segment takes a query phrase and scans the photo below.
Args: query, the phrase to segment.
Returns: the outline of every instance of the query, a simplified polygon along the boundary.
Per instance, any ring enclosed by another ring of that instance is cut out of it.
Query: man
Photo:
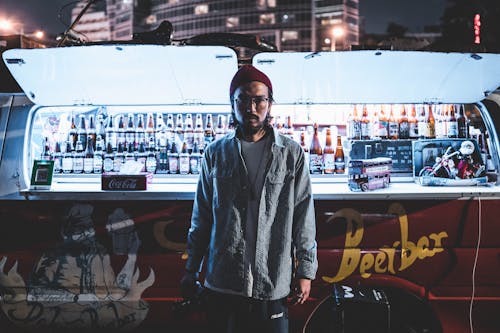
[[[302,148],[294,141],[278,133],[270,123],[273,99],[271,81],[265,74],[251,65],[240,67],[229,86],[233,117],[237,124],[236,131],[212,143],[206,149],[195,198],[190,229],[188,235],[188,259],[186,265],[186,273],[181,282],[184,297],[193,296],[202,261],[206,258],[206,276],[204,285],[208,290],[207,318],[212,332],[288,332],[288,320],[287,297],[290,293],[293,276],[296,287],[296,303],[302,304],[307,300],[317,268],[315,233],[315,218],[309,173]]]

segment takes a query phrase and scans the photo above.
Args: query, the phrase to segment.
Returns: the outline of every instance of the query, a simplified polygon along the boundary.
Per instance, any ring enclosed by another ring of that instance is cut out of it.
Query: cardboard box
[[[105,173],[101,175],[101,190],[118,191],[130,191],[147,190],[147,185],[152,182],[153,175],[150,173],[143,173],[132,175],[123,174],[115,173]]]

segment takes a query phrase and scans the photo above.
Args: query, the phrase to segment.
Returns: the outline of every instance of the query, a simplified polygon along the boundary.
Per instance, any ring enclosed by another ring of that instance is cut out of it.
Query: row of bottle
[[[389,105],[375,105],[371,107],[371,113],[367,105],[362,105],[362,113],[359,117],[358,110],[358,106],[354,105],[349,114],[347,121],[347,133],[348,139],[356,140],[375,139],[414,139],[447,138],[465,138],[469,137],[469,122],[465,114],[463,105],[448,104],[438,105],[416,105],[393,104]]]
[[[306,156],[306,161],[308,161],[309,170],[310,174],[341,174],[345,173],[345,159],[341,136],[337,135],[336,148],[333,147],[331,129],[326,127],[325,144],[322,146],[319,135],[318,124],[314,124],[314,132],[308,146],[306,143],[306,132],[302,131],[300,134],[300,144],[304,151]]]
[[[93,174],[100,174],[104,172],[120,172],[124,164],[128,161],[135,161],[142,164],[141,172],[145,172],[161,174],[198,174],[201,166],[202,155],[196,141],[190,151],[185,140],[179,150],[175,141],[169,142],[163,147],[156,146],[152,137],[147,148],[142,141],[136,149],[131,142],[126,145],[119,143],[116,152],[109,141],[104,150],[104,141],[98,134],[95,145],[90,134],[86,141],[85,149],[82,141],[78,140],[74,149],[71,141],[66,141],[65,149],[61,149],[61,144],[57,141],[53,151],[46,136],[44,146],[40,159],[54,161],[54,173]]]
[[[87,124],[87,117],[83,114],[79,115],[78,125],[76,125],[75,116],[71,115],[71,121],[67,130],[69,140],[75,149],[79,140],[86,146],[87,137],[91,137],[95,146],[97,136],[100,135],[105,144],[111,144],[112,149],[116,152],[120,143],[126,147],[131,143],[136,150],[141,143],[148,144],[152,139],[159,148],[166,146],[167,141],[174,142],[180,145],[185,141],[189,150],[193,150],[193,145],[196,141],[200,150],[206,145],[223,136],[233,129],[231,116],[218,115],[216,127],[213,127],[212,114],[207,114],[205,118],[205,125],[201,114],[196,114],[194,126],[192,114],[187,114],[184,119],[184,114],[177,114],[174,125],[174,114],[167,114],[167,122],[165,124],[162,113],[158,113],[155,120],[153,113],[148,113],[145,121],[144,114],[127,114],[109,115],[105,120],[102,114],[97,114],[97,120],[94,120],[94,115],[89,115]]]

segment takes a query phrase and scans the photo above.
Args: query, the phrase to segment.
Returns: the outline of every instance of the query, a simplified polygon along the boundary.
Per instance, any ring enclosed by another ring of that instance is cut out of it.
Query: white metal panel
[[[500,54],[445,53],[414,51],[346,51],[348,52],[290,53],[260,53],[254,57],[253,64],[268,75],[273,83],[274,97],[278,104],[303,103],[323,104],[340,103],[472,103],[480,100],[500,86]]]
[[[35,104],[47,106],[52,105],[177,105],[189,103],[214,104],[229,104],[228,90],[232,77],[237,70],[237,57],[233,50],[225,47],[213,46],[184,46],[138,45],[96,45],[40,49],[12,49],[3,53],[3,59],[14,77],[27,95]]]

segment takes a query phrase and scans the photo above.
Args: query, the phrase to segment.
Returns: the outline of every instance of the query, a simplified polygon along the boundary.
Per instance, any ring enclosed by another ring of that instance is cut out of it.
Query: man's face
[[[268,87],[263,83],[256,81],[252,81],[237,88],[233,96],[232,107],[235,113],[236,120],[242,128],[245,134],[254,134],[264,128],[267,115],[270,111],[272,103],[269,97]]]

